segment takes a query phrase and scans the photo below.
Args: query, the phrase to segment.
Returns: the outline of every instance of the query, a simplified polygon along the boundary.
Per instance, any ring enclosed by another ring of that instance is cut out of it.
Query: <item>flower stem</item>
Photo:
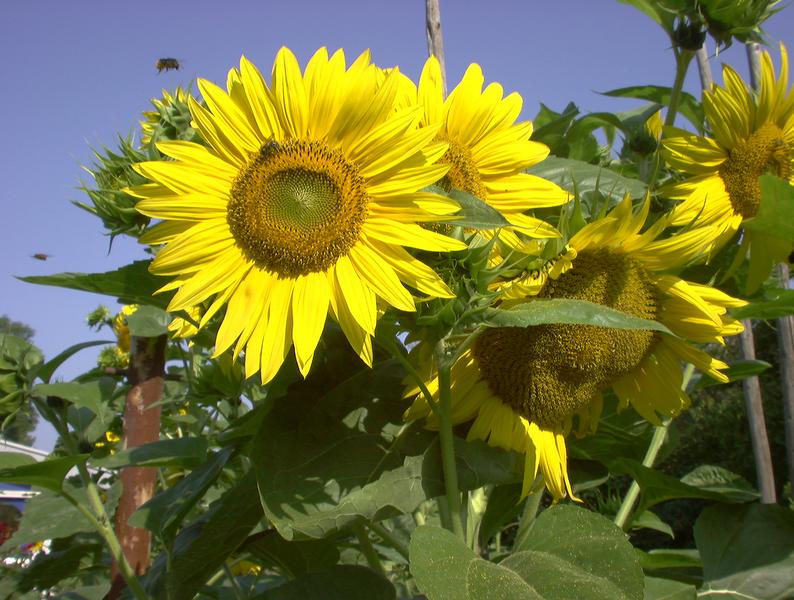
[[[439,435],[447,503],[449,510],[451,523],[448,528],[465,543],[465,538],[461,518],[461,499],[459,490],[452,423],[451,380],[451,364],[445,352],[445,341],[441,340],[438,345],[436,351],[439,386]]]
[[[692,51],[684,49],[680,49],[676,55],[676,71],[674,83],[672,88],[667,112],[664,124],[667,128],[674,124],[677,113],[684,82],[690,63],[694,55]]]
[[[614,523],[622,529],[626,529],[632,511],[640,493],[640,488],[636,481],[633,481],[614,519]],[[660,426],[656,426],[650,443],[642,462],[642,466],[652,467],[666,439],[670,421],[669,419]],[[694,366],[688,363],[684,371],[681,389],[685,391],[694,371]]]
[[[385,575],[385,571],[378,555],[363,524],[359,522],[352,526],[353,531],[359,542],[359,549],[365,557],[370,567],[377,572]]]
[[[371,522],[366,525],[374,533],[403,557],[407,562],[409,559],[409,552],[408,547],[404,544],[391,532],[382,525],[378,523]]]
[[[542,489],[530,495],[526,499],[524,509],[518,526],[518,530],[513,547],[514,551],[520,551],[521,547],[525,544],[529,536],[529,532],[537,514],[543,496],[544,490]]]

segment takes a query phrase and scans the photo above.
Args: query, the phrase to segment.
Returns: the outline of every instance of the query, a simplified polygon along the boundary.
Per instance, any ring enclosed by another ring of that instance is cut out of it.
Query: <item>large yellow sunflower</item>
[[[726,65],[723,70],[724,88],[716,86],[703,97],[704,110],[714,138],[701,137],[682,130],[674,130],[674,135],[663,141],[663,153],[669,165],[692,176],[684,181],[663,188],[662,193],[671,198],[684,200],[673,211],[673,225],[685,225],[691,223],[719,225],[721,232],[716,247],[729,240],[745,220],[756,216],[761,202],[760,175],[770,173],[794,183],[794,95],[788,85],[788,66],[786,48],[781,44],[780,75],[776,78],[771,56],[766,52],[762,54],[760,89],[755,94],[733,69]],[[751,293],[769,276],[771,265],[784,259],[792,250],[792,242],[768,236],[755,230],[745,229],[743,235],[743,249],[749,250],[750,258],[747,288]]]
[[[666,273],[698,257],[712,242],[713,228],[700,228],[666,239],[656,239],[668,223],[661,221],[641,233],[648,214],[648,200],[635,216],[628,197],[605,217],[582,228],[570,241],[566,252],[541,276],[527,276],[540,282],[518,280],[503,288],[505,307],[546,298],[563,298],[585,300],[665,324],[674,336],[650,330],[619,330],[587,325],[554,324],[528,327],[487,328],[481,332],[470,349],[465,350],[451,369],[453,423],[473,421],[467,437],[483,440],[492,445],[525,453],[524,495],[530,492],[539,473],[555,499],[573,494],[567,470],[565,437],[576,422],[578,434],[595,431],[602,407],[602,391],[611,386],[623,408],[631,404],[646,420],[659,425],[661,416],[673,416],[687,406],[688,398],[682,390],[682,361],[688,362],[722,382],[728,380],[720,371],[728,366],[687,342],[723,342],[722,336],[741,332],[741,324],[725,315],[727,307],[744,304],[713,288],[692,283]],[[439,426],[424,397],[419,395],[406,413],[406,419],[427,418],[428,427]],[[438,378],[428,377],[427,385],[432,394],[438,395]],[[531,288],[537,296],[524,295]]]
[[[232,347],[235,357],[245,350],[246,376],[260,372],[263,383],[273,378],[293,344],[300,372],[307,374],[327,316],[330,312],[362,359],[370,364],[378,302],[407,311],[415,310],[414,299],[405,284],[425,294],[444,297],[453,295],[437,274],[406,251],[403,246],[432,251],[464,249],[463,243],[427,230],[417,224],[457,210],[452,200],[418,191],[443,177],[449,167],[436,163],[448,146],[435,140],[437,127],[418,128],[421,111],[414,106],[395,111],[395,97],[401,84],[397,70],[384,77],[365,53],[346,69],[344,53],[318,50],[302,72],[291,51],[282,47],[274,63],[270,86],[245,57],[229,74],[226,91],[203,79],[197,83],[206,105],[188,98],[193,124],[206,144],[172,141],[157,144],[160,151],[174,160],[144,162],[135,168],[154,182],[130,190],[140,199],[135,206],[142,214],[164,220],[140,238],[144,243],[165,244],[150,266],[153,273],[175,277],[163,290],[176,289],[169,311],[189,311],[211,299],[200,321],[202,328],[221,307],[227,308],[216,337],[216,356]]]
[[[448,144],[448,149],[439,162],[449,165],[449,170],[441,184],[448,189],[455,188],[474,195],[499,211],[512,226],[500,234],[500,238],[512,246],[519,246],[518,239],[512,231],[517,231],[535,238],[559,237],[557,230],[544,221],[525,214],[528,210],[565,204],[571,196],[555,184],[523,171],[543,160],[549,155],[549,147],[529,139],[534,129],[530,121],[516,122],[522,107],[522,97],[514,92],[503,98],[503,87],[497,83],[490,83],[483,91],[484,77],[479,65],[471,64],[458,84],[445,100],[439,61],[432,55],[426,62],[419,81],[417,96],[423,110],[422,126],[438,128],[437,139]]]

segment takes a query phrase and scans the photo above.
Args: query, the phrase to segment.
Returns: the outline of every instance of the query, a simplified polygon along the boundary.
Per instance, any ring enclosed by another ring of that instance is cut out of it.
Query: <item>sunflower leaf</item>
[[[140,307],[131,314],[126,317],[127,324],[131,335],[138,337],[156,337],[168,333],[168,326],[171,320],[169,314],[162,309],[154,306],[145,305]]]
[[[395,362],[385,361],[363,371],[357,364],[353,372],[313,370],[309,378],[290,387],[285,397],[277,400],[255,439],[251,455],[257,474],[261,499],[266,516],[286,540],[324,537],[362,518],[375,520],[400,513],[411,512],[423,501],[442,492],[433,478],[426,480],[422,453],[433,436],[417,427],[406,427],[402,421],[402,413],[407,406],[401,397],[404,372]]]
[[[601,93],[606,96],[624,98],[633,98],[650,101],[665,106],[669,106],[671,91],[670,87],[651,85],[639,85],[620,88]],[[702,133],[705,117],[702,106],[694,96],[686,92],[681,92],[678,109],[681,115],[691,122]]]
[[[701,592],[719,591],[721,596],[740,598],[789,598],[794,585],[794,512],[778,505],[749,504],[741,506],[718,505],[706,508],[695,523],[694,536],[703,564],[705,582]]]
[[[460,205],[460,209],[454,216],[452,220],[446,220],[442,222],[445,224],[456,225],[474,229],[495,229],[507,226],[510,224],[500,212],[482,200],[464,191],[454,189],[449,193],[449,197],[456,201]]]
[[[620,201],[627,192],[634,198],[642,197],[646,191],[646,185],[639,180],[626,177],[610,169],[578,160],[549,156],[540,163],[529,168],[526,172],[543,178],[553,182],[572,194],[596,191],[616,201]]]
[[[603,516],[571,506],[558,505],[543,512],[533,524],[531,534],[521,546],[514,549],[514,553],[497,564],[481,559],[460,540],[448,531],[426,526],[417,528],[412,536],[409,550],[411,571],[420,589],[430,600],[443,599],[479,600],[485,598],[523,598],[538,600],[561,600],[575,597],[587,600],[606,598],[626,600],[642,597],[643,576],[638,557],[624,533]]]
[[[618,329],[631,329],[654,330],[673,335],[666,326],[658,322],[640,318],[605,306],[587,301],[557,298],[541,299],[523,303],[508,309],[491,309],[486,316],[486,325],[496,327],[524,327],[558,323],[588,325]]]
[[[744,226],[749,229],[760,234],[794,242],[794,187],[781,178],[771,175],[764,175],[760,177],[761,195],[761,202],[756,216],[744,221]]]
[[[168,279],[151,274],[148,269],[151,261],[136,261],[114,271],[99,273],[81,273],[67,272],[44,276],[32,276],[22,277],[18,279],[30,283],[60,287],[90,292],[115,297],[125,304],[147,304],[165,308],[174,292],[154,295],[157,290],[167,283]]]

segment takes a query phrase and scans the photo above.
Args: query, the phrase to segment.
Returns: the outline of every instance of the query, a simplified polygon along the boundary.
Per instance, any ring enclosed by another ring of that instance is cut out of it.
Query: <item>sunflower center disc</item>
[[[441,139],[449,144],[448,150],[439,161],[440,164],[447,164],[451,167],[440,183],[441,187],[448,191],[456,189],[466,192],[480,199],[485,200],[488,192],[482,182],[480,175],[469,150],[454,142],[445,139]]]
[[[518,413],[543,427],[556,427],[589,404],[596,392],[636,368],[652,349],[657,339],[652,330],[621,330],[588,325],[551,324],[523,328],[516,327],[487,329],[478,337],[474,347],[474,354],[480,369],[491,390]],[[572,268],[555,280],[549,280],[539,297],[585,300],[603,305],[646,319],[656,319],[658,310],[656,287],[640,264],[625,255],[604,250],[582,251],[574,261]]]
[[[286,277],[292,277],[325,270],[331,266],[355,244],[367,214],[368,198],[364,182],[354,165],[348,162],[339,150],[330,150],[323,142],[297,140],[281,145],[270,143],[254,156],[236,178],[231,189],[226,218],[232,234],[245,255],[260,267]]]
[[[783,138],[783,134],[779,127],[771,123],[766,123],[748,138],[735,146],[729,157],[720,167],[719,172],[729,196],[734,210],[745,218],[750,218],[756,215],[761,201],[760,176],[767,173],[773,174],[788,180],[791,174],[790,150]]]

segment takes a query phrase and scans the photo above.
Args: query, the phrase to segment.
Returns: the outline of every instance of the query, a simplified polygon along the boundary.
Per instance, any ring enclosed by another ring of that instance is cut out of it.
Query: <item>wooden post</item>
[[[123,419],[123,434],[122,447],[126,449],[132,448],[158,440],[160,434],[161,402],[163,390],[166,336],[154,338],[143,338],[133,337],[131,341],[131,355],[128,377],[131,387],[127,395]],[[115,530],[125,556],[137,575],[144,574],[149,567],[151,534],[149,530],[130,526],[127,522],[133,513],[153,496],[156,487],[157,469],[150,467],[126,467],[121,470],[122,493],[115,517]],[[115,562],[111,571],[112,588],[106,596],[107,600],[119,598],[125,584]]]
[[[781,385],[783,408],[788,477],[792,492],[794,495],[794,316],[785,316],[777,319],[777,329],[779,348],[779,355],[781,375]],[[776,266],[780,287],[788,290],[790,276],[789,267],[785,262]]]
[[[428,55],[434,55],[438,59],[442,76],[443,90],[445,97],[447,92],[445,58],[442,33],[439,0],[426,0],[426,31],[427,37]]]
[[[753,449],[757,477],[762,503],[773,504],[777,502],[771,455],[765,421],[760,384],[757,375],[743,379],[743,384],[748,421]],[[743,320],[744,330],[740,336],[740,342],[743,359],[755,360],[754,337],[752,327],[752,322],[748,319]]]

